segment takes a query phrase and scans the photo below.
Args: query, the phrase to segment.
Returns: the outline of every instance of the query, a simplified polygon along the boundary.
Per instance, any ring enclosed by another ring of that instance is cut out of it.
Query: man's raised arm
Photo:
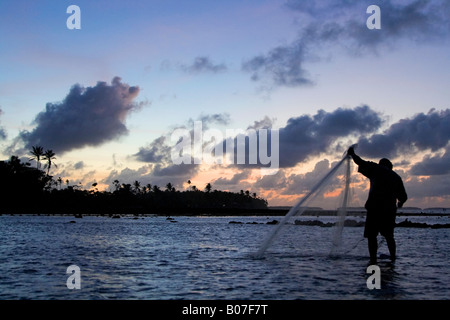
[[[354,149],[353,147],[350,147],[347,152],[347,154],[351,156],[354,162],[358,165],[360,165],[364,163],[365,161],[357,155],[355,154]]]

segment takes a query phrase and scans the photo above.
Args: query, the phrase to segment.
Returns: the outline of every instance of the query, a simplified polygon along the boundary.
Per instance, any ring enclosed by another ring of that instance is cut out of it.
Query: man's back
[[[392,170],[382,165],[369,161],[363,161],[357,165],[359,165],[358,171],[368,178],[370,179],[370,187],[369,196],[365,206],[368,209],[379,209],[383,211],[395,212],[397,205],[397,199],[402,203],[406,201],[407,197],[406,192],[401,177]]]

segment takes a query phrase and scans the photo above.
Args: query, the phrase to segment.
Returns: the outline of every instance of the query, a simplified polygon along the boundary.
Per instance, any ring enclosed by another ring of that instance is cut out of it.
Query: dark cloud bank
[[[212,181],[213,187],[235,191],[242,189],[250,189],[256,192],[263,190],[277,190],[277,195],[294,195],[306,192],[333,167],[334,163],[327,159],[331,154],[343,155],[349,145],[358,142],[357,153],[367,160],[377,161],[382,157],[391,157],[391,160],[400,159],[406,160],[418,153],[430,152],[419,162],[411,166],[409,171],[400,170],[412,199],[437,196],[448,196],[446,181],[450,172],[450,147],[448,143],[450,136],[450,109],[438,110],[432,109],[426,113],[421,113],[399,120],[386,128],[385,117],[366,105],[351,108],[338,108],[332,111],[319,110],[313,115],[302,115],[290,118],[285,125],[279,129],[280,170],[274,175],[261,176],[254,184],[244,181],[252,175],[250,170],[258,166],[252,165],[229,165],[230,170],[234,168],[240,170],[231,177],[219,177]],[[131,156],[144,164],[136,170],[126,168],[120,171],[115,170],[102,182],[110,184],[116,179],[124,183],[132,183],[137,180],[142,183],[163,186],[169,182],[180,189],[188,179],[193,179],[201,171],[201,166],[193,164],[174,165],[171,160],[171,148],[173,144],[169,137],[172,130],[166,135],[160,136]],[[229,124],[229,116],[224,114],[202,115],[195,120],[202,120],[205,128]],[[311,172],[299,174],[287,170],[317,157],[321,157]],[[256,122],[248,128],[270,128],[274,122],[267,117]],[[365,200],[366,190],[361,187],[357,191],[358,197]],[[330,188],[342,186],[338,178],[330,182]],[[192,128],[193,121],[191,118],[183,128]],[[431,177],[422,180],[423,175]],[[361,179],[358,175],[354,179]]]
[[[291,168],[316,156],[338,152],[343,153],[350,144],[358,143],[358,153],[365,157],[376,160],[382,157],[396,158],[401,157],[407,157],[416,153],[426,151],[434,152],[446,147],[450,138],[450,109],[440,110],[431,109],[428,113],[419,113],[410,118],[404,118],[393,124],[383,131],[381,131],[386,122],[384,116],[367,105],[363,105],[352,108],[339,108],[329,112],[321,110],[312,115],[305,114],[297,117],[290,118],[284,127],[279,128],[279,146],[280,168]],[[157,164],[171,164],[171,143],[168,135],[163,135],[154,140],[145,147],[141,147],[133,157],[142,162]],[[414,167],[413,172],[418,173],[421,166],[431,164],[435,165],[433,170],[445,172],[444,168],[449,152],[439,156],[427,156],[423,159],[423,163]],[[225,125],[229,123],[229,116],[222,114],[201,116],[197,120],[202,121],[204,130],[213,125]],[[271,128],[273,120],[266,117],[260,121],[254,121],[254,125],[249,125],[249,129]],[[190,128],[191,137],[195,136],[192,131],[193,121],[192,118],[184,128]],[[247,147],[245,158],[249,159]],[[226,150],[224,141],[223,146],[224,155]],[[235,165],[242,168],[247,166]]]
[[[8,137],[7,136],[5,129],[1,126],[0,127],[0,141],[3,140],[4,140]],[[1,108],[0,109],[0,117],[3,113],[3,112]]]
[[[320,110],[313,116],[305,115],[289,119],[286,126],[280,129],[280,167],[291,167],[312,157],[329,151],[329,149],[338,139],[353,136],[358,136],[371,133],[379,129],[384,121],[383,117],[368,106],[366,105],[350,109],[339,108],[331,112]]]
[[[420,113],[410,118],[405,118],[393,124],[386,130],[382,133],[360,138],[359,143],[359,152],[370,157],[395,157],[404,155],[413,154],[418,151],[424,151],[428,150],[433,152],[446,147],[450,138],[450,109],[440,110],[431,109],[428,113]],[[445,161],[445,156],[441,158],[437,157],[425,157],[424,162],[432,162],[436,163],[440,159]],[[414,169],[417,173],[419,169]]]
[[[19,137],[23,141],[27,150],[36,145],[51,149],[58,153],[62,153],[87,146],[97,146],[128,134],[128,130],[125,123],[127,116],[132,112],[140,109],[142,105],[133,101],[139,95],[139,87],[122,83],[120,77],[115,77],[110,84],[99,82],[94,87],[83,87],[78,84],[74,85],[62,102],[54,103],[47,103],[45,110],[37,115],[34,120],[35,128],[31,131],[21,131]]]
[[[257,55],[244,61],[242,65],[242,70],[251,74],[251,79],[255,81],[265,81],[271,86],[284,86],[293,87],[313,84],[314,82],[305,66],[307,62],[321,60],[323,52],[330,54],[329,46],[337,45],[352,55],[373,54],[385,47],[393,48],[398,41],[405,39],[412,41],[428,42],[448,38],[450,31],[449,17],[450,13],[450,3],[446,0],[416,0],[407,2],[390,0],[367,0],[359,1],[337,0],[322,1],[306,0],[288,0],[285,7],[289,10],[300,15],[299,21],[308,21],[300,26],[298,36],[290,43],[277,46],[269,50],[264,54]],[[376,31],[370,30],[366,27],[366,21],[369,16],[366,12],[368,5],[378,5],[381,10],[381,29]]]

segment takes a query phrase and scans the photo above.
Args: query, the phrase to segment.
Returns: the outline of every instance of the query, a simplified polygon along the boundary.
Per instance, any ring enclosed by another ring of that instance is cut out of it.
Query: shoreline
[[[226,217],[230,218],[247,217],[282,217],[282,215],[261,215],[249,214],[245,215],[239,214],[224,214],[220,215],[214,214],[193,214],[189,215],[183,214],[176,215],[160,214],[86,214],[75,214],[54,213],[50,214],[28,213],[29,214],[24,213],[22,214],[0,214],[0,216],[39,216],[48,217],[52,216],[63,217],[70,217],[75,219],[68,222],[73,223],[85,217],[100,217],[110,219],[131,219],[135,220],[142,219],[146,217],[166,217],[167,222],[178,222],[174,217]],[[420,222],[409,221],[407,218],[395,224],[395,228],[421,228],[442,229],[446,229],[450,228],[450,223],[438,224],[431,224]],[[336,225],[336,222],[324,222],[317,219],[311,219],[307,220],[295,220],[293,224],[301,226],[321,227],[332,227]],[[347,215],[343,227],[365,227],[365,221],[357,221],[350,218],[354,217],[362,218],[365,216],[355,215]],[[263,222],[250,221],[245,222],[233,220],[228,221],[229,224],[279,224],[280,220],[272,219],[274,220]],[[407,214],[405,215],[397,215],[397,217],[428,217],[445,216],[450,217],[448,214]],[[297,217],[318,218],[320,217],[316,215],[303,215]],[[330,215],[326,216],[322,214],[322,217],[333,217]]]
[[[44,212],[37,210],[31,213],[30,210],[4,210],[0,212],[0,216],[5,215],[24,215],[47,216],[72,216],[76,217],[89,216],[170,216],[262,216],[284,216],[288,213],[289,209],[255,209],[233,208],[180,208],[152,210],[143,210],[139,208],[118,209],[108,209],[100,210],[96,209],[77,209],[47,210]],[[426,213],[422,212],[418,213],[414,212],[401,212],[396,214],[397,217],[450,217],[450,213],[442,213],[434,212]],[[300,216],[311,217],[330,217],[337,216],[338,210],[307,210]],[[366,217],[366,211],[348,211],[346,217]]]

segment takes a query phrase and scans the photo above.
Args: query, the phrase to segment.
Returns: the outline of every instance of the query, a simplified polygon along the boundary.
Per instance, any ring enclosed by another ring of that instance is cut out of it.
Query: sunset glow
[[[358,142],[357,154],[365,159],[377,162],[382,156],[391,159],[395,170],[402,177],[409,196],[406,206],[429,207],[450,207],[450,111],[449,6],[445,0],[415,1],[324,1],[322,6],[313,1],[237,1],[116,1],[92,1],[80,0],[73,3],[65,1],[5,1],[0,4],[0,143],[2,161],[14,154],[28,162],[31,147],[38,145],[56,152],[56,165],[49,174],[66,182],[61,186],[76,185],[89,190],[95,182],[98,190],[112,190],[114,181],[157,185],[163,188],[170,182],[177,190],[189,189],[188,180],[202,191],[209,182],[214,190],[248,191],[268,200],[270,206],[292,206],[342,157],[349,146]],[[231,129],[270,129],[279,131],[279,171],[270,175],[262,175],[259,166],[232,164],[173,164],[171,151],[175,144],[170,138],[176,128],[191,130],[196,121],[202,123],[204,132],[208,129],[223,133]],[[355,206],[364,206],[369,184],[352,166],[352,193]],[[381,7],[381,29],[370,29],[366,26],[368,6],[374,4]],[[337,183],[322,195],[321,207],[334,206],[344,187]],[[69,25],[76,20],[65,11],[72,3],[80,8],[79,29]],[[400,27],[397,21],[409,21]]]

